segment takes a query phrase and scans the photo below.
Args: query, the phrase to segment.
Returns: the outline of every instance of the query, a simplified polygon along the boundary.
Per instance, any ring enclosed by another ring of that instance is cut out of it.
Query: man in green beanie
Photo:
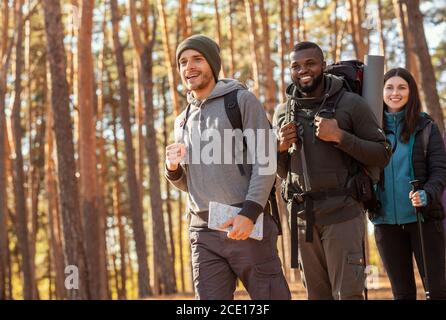
[[[184,40],[178,47],[176,53],[176,61],[183,84],[187,91],[188,106],[175,120],[175,143],[166,147],[166,161],[165,176],[174,186],[188,194],[189,232],[191,246],[194,283],[197,299],[233,299],[237,277],[241,280],[252,299],[290,299],[290,292],[283,274],[277,248],[278,227],[273,219],[265,210],[269,194],[275,179],[276,168],[269,172],[262,171],[262,166],[256,157],[251,163],[232,161],[242,154],[245,156],[260,145],[267,148],[270,141],[264,138],[260,144],[251,141],[241,149],[232,146],[233,135],[229,137],[231,141],[231,149],[224,148],[227,131],[233,132],[233,120],[228,114],[228,104],[237,111],[242,129],[258,132],[270,132],[270,126],[262,105],[252,93],[240,82],[230,79],[217,79],[221,68],[220,48],[212,39],[202,35],[194,35]],[[226,232],[208,228],[208,222],[210,201],[241,208],[236,216],[227,220],[220,225],[220,229],[230,229]],[[208,145],[201,140],[209,141],[211,134],[213,144],[217,138],[219,150],[213,149],[213,159],[225,159],[221,161],[207,161],[199,156],[199,161],[194,161],[195,154],[203,155]],[[263,214],[263,238],[259,241],[249,237],[260,214]],[[273,138],[270,147],[275,147],[275,142]],[[229,164],[227,156],[232,154]]]

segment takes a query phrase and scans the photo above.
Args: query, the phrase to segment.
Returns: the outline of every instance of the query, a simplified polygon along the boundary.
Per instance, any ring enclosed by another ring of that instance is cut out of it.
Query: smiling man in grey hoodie
[[[240,167],[235,161],[211,162],[201,159],[197,160],[194,155],[201,155],[205,147],[204,138],[210,130],[217,133],[221,139],[220,152],[213,150],[213,158],[227,158],[227,150],[223,146],[226,131],[233,129],[225,109],[225,96],[237,90],[237,100],[240,110],[243,129],[267,132],[270,127],[265,113],[259,101],[246,87],[236,80],[228,79],[217,80],[221,65],[220,51],[218,45],[211,39],[202,35],[195,35],[184,40],[177,48],[176,59],[182,81],[188,92],[187,96],[188,106],[175,120],[175,143],[166,147],[166,164],[165,177],[177,188],[188,193],[188,211],[190,215],[189,233],[192,252],[192,260],[195,291],[197,299],[233,299],[237,277],[241,280],[252,299],[290,299],[289,288],[283,275],[276,245],[277,241],[278,229],[270,214],[264,214],[263,239],[260,241],[248,238],[259,215],[264,211],[270,191],[275,179],[275,170],[263,172],[259,161],[244,162]],[[222,227],[232,226],[230,233],[208,229],[208,210],[210,200],[243,208],[236,217],[225,222]],[[246,150],[234,148],[231,159],[237,158],[237,153],[245,153],[256,152],[250,142]],[[264,149],[268,149],[268,140],[266,139]]]

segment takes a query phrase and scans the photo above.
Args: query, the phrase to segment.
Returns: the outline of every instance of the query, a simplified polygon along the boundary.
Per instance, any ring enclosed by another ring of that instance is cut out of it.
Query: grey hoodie
[[[270,156],[274,157],[274,170],[266,174],[260,169],[266,167],[255,161],[251,164],[243,164],[246,174],[242,176],[234,160],[230,163],[218,164],[212,163],[206,164],[202,161],[190,163],[192,159],[191,151],[201,150],[214,139],[203,141],[197,138],[203,138],[205,130],[209,129],[219,133],[224,142],[224,129],[233,129],[225,111],[224,102],[224,96],[235,89],[239,89],[237,96],[243,123],[243,129],[263,129],[266,134],[270,127],[264,109],[256,97],[240,82],[230,79],[220,79],[208,98],[202,101],[197,100],[189,93],[187,97],[188,101],[191,105],[187,121],[185,124],[186,109],[175,119],[175,142],[186,143],[189,158],[186,163],[182,163],[176,171],[165,170],[165,176],[175,187],[188,193],[188,208],[192,215],[190,227],[207,227],[207,212],[210,200],[226,204],[242,207],[240,214],[248,217],[255,222],[258,216],[264,209],[275,178],[276,169],[275,162],[276,147],[274,143],[270,144],[268,139],[264,139],[266,151],[270,146],[274,149]],[[244,152],[240,145],[234,145],[235,154]],[[252,149],[252,144],[248,142],[248,151]],[[222,150],[221,159],[225,156]]]

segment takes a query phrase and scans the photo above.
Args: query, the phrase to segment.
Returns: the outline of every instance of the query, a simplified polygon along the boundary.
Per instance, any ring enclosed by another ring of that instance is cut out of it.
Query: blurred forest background
[[[444,131],[443,108],[446,103],[446,8],[443,0],[126,0],[0,0],[0,299],[136,299],[193,293],[187,225],[185,214],[186,198],[168,185],[162,175],[165,145],[172,143],[173,120],[184,106],[185,94],[177,73],[174,55],[177,44],[190,34],[203,33],[213,37],[222,46],[223,68],[221,76],[236,78],[247,84],[263,103],[266,111],[273,112],[275,106],[284,99],[284,89],[289,81],[287,56],[294,43],[303,40],[317,41],[323,48],[328,62],[354,58],[363,59],[365,54],[384,54],[387,67],[405,66],[414,74],[420,85],[424,106]],[[298,273],[290,269],[289,232],[284,204],[280,203],[284,233],[278,244],[286,275],[293,290],[302,290]],[[66,290],[64,284],[68,265],[77,265],[79,273],[79,290]],[[371,232],[366,245],[370,263],[383,272]]]

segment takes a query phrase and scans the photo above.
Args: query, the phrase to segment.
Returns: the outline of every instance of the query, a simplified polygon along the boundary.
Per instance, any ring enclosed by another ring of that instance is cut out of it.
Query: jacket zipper
[[[392,175],[393,191],[392,189],[393,195],[393,205],[394,203],[393,211],[395,219],[395,223],[398,224],[398,219],[396,211],[396,194],[395,181],[395,177],[394,162],[392,159]],[[396,121],[396,117],[395,115],[393,116],[395,123],[395,151],[396,151],[398,135],[398,122]]]

